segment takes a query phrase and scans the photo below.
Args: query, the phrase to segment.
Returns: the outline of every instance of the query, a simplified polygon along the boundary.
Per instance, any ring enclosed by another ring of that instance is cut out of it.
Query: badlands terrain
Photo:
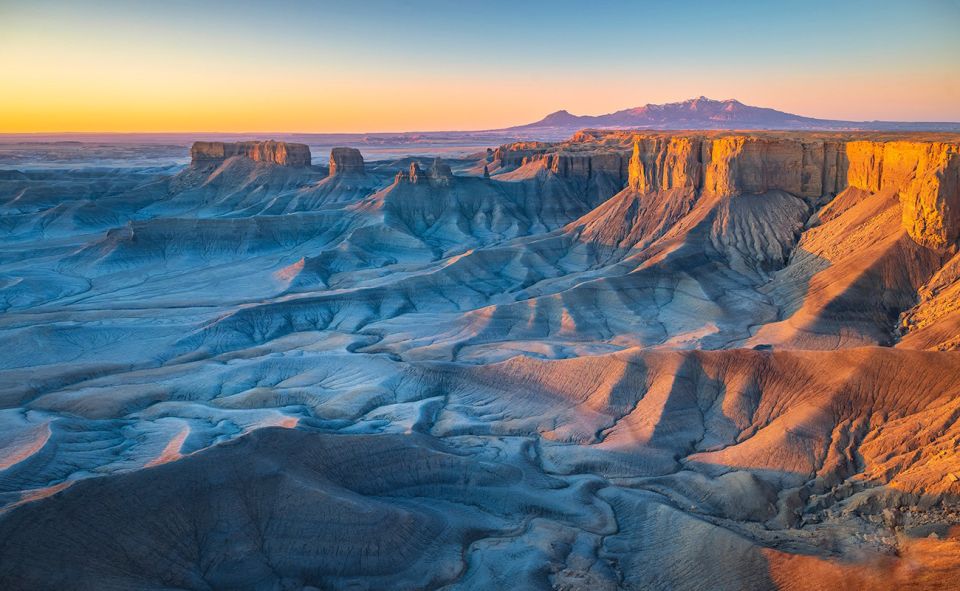
[[[505,144],[448,161],[417,156],[366,161],[355,148],[334,148],[322,165],[304,144],[277,142],[196,142],[187,165],[0,169],[0,589],[897,589],[954,589],[960,569],[960,136],[946,133],[848,132],[580,131],[566,141]]]

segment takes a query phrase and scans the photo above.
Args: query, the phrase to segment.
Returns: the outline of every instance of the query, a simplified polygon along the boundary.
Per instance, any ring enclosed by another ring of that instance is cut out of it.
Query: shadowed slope
[[[365,165],[358,150],[336,148],[329,169],[280,164],[273,146],[258,156],[225,156],[172,175],[154,172],[0,174],[0,225],[11,230],[0,243],[0,583],[4,588],[231,589],[337,588],[724,589],[896,587],[913,578],[925,589],[958,578],[957,529],[960,519],[960,360],[957,348],[957,143],[935,139],[853,141],[833,135],[584,132],[568,142],[513,144],[450,164],[416,157]]]
[[[600,357],[545,362],[521,357],[496,365],[424,367],[444,394],[432,420],[413,427],[422,434],[368,436],[269,428],[153,468],[79,482],[54,496],[21,504],[0,516],[3,561],[0,576],[7,585],[50,588],[64,583],[62,571],[36,567],[41,563],[70,565],[70,584],[79,588],[148,588],[160,584],[188,588],[358,585],[415,587],[461,581],[469,587],[493,582],[480,556],[495,557],[504,543],[549,548],[565,544],[568,551],[515,555],[502,563],[536,587],[586,579],[596,586],[763,589],[799,559],[819,560],[818,580],[831,581],[850,563],[865,577],[901,563],[891,552],[914,548],[910,539],[898,539],[893,528],[948,527],[960,520],[956,510],[960,484],[949,477],[960,469],[954,446],[960,369],[956,354],[854,348],[841,352],[626,352]],[[399,407],[358,420],[357,426],[400,416]],[[898,507],[947,507],[922,517]],[[960,565],[945,556],[938,569],[955,574]],[[873,541],[834,535],[840,527]],[[702,557],[715,554],[718,561],[705,568]],[[649,569],[650,560],[670,567]]]

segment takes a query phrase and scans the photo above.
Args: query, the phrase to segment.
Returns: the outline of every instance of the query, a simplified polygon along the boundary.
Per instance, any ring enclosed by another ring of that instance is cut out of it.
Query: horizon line
[[[489,129],[456,129],[385,131],[296,131],[274,130],[244,131],[181,130],[169,131],[119,131],[97,130],[49,131],[0,131],[0,136],[57,136],[80,135],[173,135],[200,134],[243,135],[281,134],[288,135],[382,135],[462,133],[487,133],[526,132],[537,129],[569,130],[572,134],[578,131],[634,131],[641,132],[686,131],[813,132],[850,132],[854,131],[888,133],[893,132],[943,132],[943,130],[932,129],[896,130],[859,129],[853,126],[844,129],[811,127],[807,128],[784,128],[698,127],[668,128],[623,126],[619,127],[570,127],[554,126],[532,127],[528,125]],[[960,121],[936,120],[866,120],[860,121],[824,120],[864,124],[884,123],[888,124],[941,125],[960,125]]]
[[[371,130],[355,131],[293,131],[271,130],[215,131],[210,130],[118,131],[91,130],[55,131],[0,131],[0,135],[61,135],[100,134],[104,135],[217,134],[265,134],[269,133],[282,134],[403,134],[426,133],[483,133],[508,132],[518,128],[528,128],[551,115],[565,113],[574,117],[602,117],[645,107],[675,105],[704,100],[717,103],[735,102],[749,108],[773,110],[785,115],[829,123],[873,124],[954,125],[960,126],[960,120],[906,119],[842,119],[805,115],[781,110],[777,107],[751,105],[736,98],[713,99],[701,94],[690,98],[660,103],[647,103],[630,107],[625,107],[594,115],[590,114],[575,114],[564,108],[548,112],[537,120],[527,123],[512,124],[504,127],[480,129],[410,129],[398,131]],[[665,128],[661,129],[648,127],[581,127],[543,126],[542,129],[568,129],[572,130],[599,129],[645,130],[658,131],[725,130],[739,130],[739,128]],[[796,129],[756,128],[752,131],[799,131]],[[828,131],[814,128],[809,131]],[[848,131],[857,131],[854,127]]]

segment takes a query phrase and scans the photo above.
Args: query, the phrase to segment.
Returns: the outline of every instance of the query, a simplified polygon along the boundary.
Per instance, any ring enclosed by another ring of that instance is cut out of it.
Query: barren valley
[[[374,160],[347,146],[318,155],[302,142],[197,141],[182,167],[168,147],[157,165],[81,166],[0,169],[0,587],[11,589],[835,589],[954,589],[960,568],[960,136],[953,133],[580,130],[566,140],[510,142],[445,159],[384,153]]]

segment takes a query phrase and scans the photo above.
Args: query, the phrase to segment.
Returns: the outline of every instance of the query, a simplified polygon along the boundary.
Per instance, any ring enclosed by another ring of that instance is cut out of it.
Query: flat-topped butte
[[[197,141],[193,144],[190,151],[193,166],[204,166],[215,165],[233,157],[242,157],[259,162],[263,162],[292,167],[307,167],[311,165],[311,155],[309,147],[305,144],[270,141],[216,142]]]

